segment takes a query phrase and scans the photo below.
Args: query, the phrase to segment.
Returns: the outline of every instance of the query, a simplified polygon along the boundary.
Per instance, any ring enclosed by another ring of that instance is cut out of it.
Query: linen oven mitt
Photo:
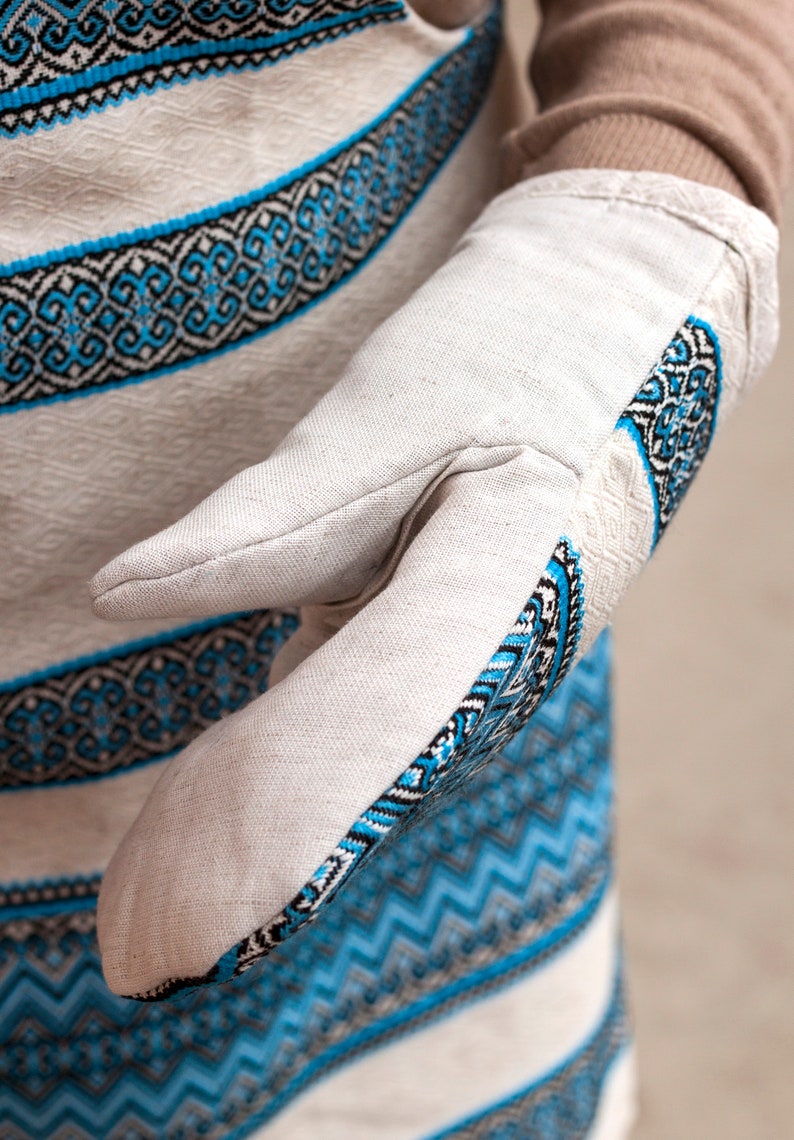
[[[518,184],[492,202],[435,275],[363,344],[337,383],[266,461],[239,474],[174,525],[116,558],[91,583],[96,613],[108,619],[205,615],[263,607],[303,606],[303,625],[276,660],[271,690],[206,731],[169,764],[109,865],[99,899],[99,937],[107,983],[118,994],[153,1000],[240,973],[319,911],[367,856],[444,788],[471,773],[517,730],[597,635],[672,515],[720,423],[771,356],[776,337],[775,227],[763,214],[726,193],[668,175],[587,170],[550,174]]]

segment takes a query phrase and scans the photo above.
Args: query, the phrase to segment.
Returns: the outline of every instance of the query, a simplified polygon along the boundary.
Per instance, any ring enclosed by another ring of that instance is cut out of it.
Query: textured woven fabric
[[[604,445],[610,459],[584,473],[569,516],[569,540],[548,563],[537,590],[452,719],[385,797],[368,807],[294,908],[225,971],[256,963],[244,976],[154,1006],[115,997],[102,979],[94,917],[101,873],[172,758],[267,691],[273,660],[284,675],[303,657],[296,612],[258,609],[197,620],[167,617],[112,624],[91,615],[85,583],[104,561],[178,519],[229,478],[266,458],[332,386],[360,345],[439,267],[494,192],[501,121],[490,92],[499,28],[486,3],[451,2],[443,31],[397,0],[320,0],[208,6],[21,0],[2,14],[0,118],[0,513],[0,1039],[1,1140],[229,1140],[233,1138],[353,1140],[535,1135],[623,1140],[634,1106],[612,867],[607,641],[592,639],[679,501],[716,424],[762,358],[763,329],[747,341],[742,307],[751,266],[736,252],[724,260],[731,289],[709,293],[674,342],[660,342],[642,398]],[[675,471],[658,452],[659,392],[702,373],[709,384],[692,447],[674,447]],[[424,664],[428,677],[453,661],[467,616],[464,612]],[[303,610],[316,644],[346,616],[321,605]],[[327,777],[328,761],[315,746],[309,756]],[[719,330],[719,359],[705,329]]]
[[[580,626],[588,645],[663,529],[710,445],[723,384],[722,333],[750,347],[731,355],[729,391],[752,384],[774,346],[775,330],[757,314],[759,296],[774,314],[775,229],[766,217],[727,195],[670,177],[579,172],[522,183],[489,205],[441,270],[364,344],[335,386],[263,464],[243,472],[172,528],[136,546],[103,569],[93,583],[97,611],[107,617],[180,616],[255,606],[335,601],[334,613],[350,619],[325,643],[284,674],[273,691],[205,733],[170,766],[111,863],[100,900],[100,937],[108,982],[119,993],[160,992],[214,978],[226,953],[239,970],[289,931],[306,886],[315,909],[338,885],[347,837],[363,817],[386,832],[394,821],[386,808],[370,811],[435,741],[533,592],[561,534],[557,565],[568,583],[567,621],[575,652]],[[528,713],[562,662],[543,675],[543,645],[500,721],[478,726],[481,749]],[[627,528],[609,526],[610,504],[643,462],[652,477],[635,496],[625,495]],[[611,469],[625,431],[632,433],[636,460],[617,481]],[[729,308],[744,296],[751,323]],[[585,577],[579,563],[590,518]]]
[[[48,104],[46,87],[29,84],[25,129],[0,141],[5,172],[0,228],[3,347],[0,383],[0,464],[3,476],[0,714],[0,1134],[4,1140],[108,1140],[237,1137],[280,1127],[288,1105],[306,1104],[308,1135],[325,1135],[329,1118],[364,1136],[395,1126],[411,1139],[460,1124],[460,1109],[501,1122],[520,1112],[557,1120],[594,1118],[627,1036],[609,880],[609,767],[606,650],[595,655],[534,732],[486,773],[475,803],[464,792],[361,880],[338,909],[300,933],[258,973],[174,1004],[152,1007],[115,998],[100,977],[94,915],[99,876],[173,752],[264,690],[274,653],[296,626],[296,615],[261,611],[196,622],[158,620],[117,627],[92,617],[84,584],[103,559],[178,517],[230,475],[267,455],[335,380],[352,351],[439,265],[493,190],[500,123],[486,99],[495,29],[440,35],[392,6],[337,5],[336,15],[362,17],[363,26],[341,21],[334,36],[300,25],[296,49],[224,59],[225,43],[184,67],[162,48],[135,74],[125,42],[99,77],[73,51],[70,96]],[[527,1011],[515,1024],[500,1085],[457,1076],[457,1042],[472,1037],[490,1051],[486,1024],[506,1006]],[[429,1052],[447,1059],[434,1096],[411,1076]],[[365,1057],[383,1062],[366,1072],[367,1104],[330,1079],[355,1074]],[[544,995],[567,1013],[540,1032]],[[404,179],[392,163],[401,142],[416,160]],[[332,1095],[313,1119],[310,1099],[316,1087]],[[262,317],[262,295],[279,299],[275,315]],[[342,209],[350,222],[322,233]],[[113,11],[92,5],[97,20],[113,20]],[[521,1108],[500,1102],[523,1089]],[[531,1051],[521,1033],[537,1024]],[[399,1120],[389,1106],[401,1088]]]

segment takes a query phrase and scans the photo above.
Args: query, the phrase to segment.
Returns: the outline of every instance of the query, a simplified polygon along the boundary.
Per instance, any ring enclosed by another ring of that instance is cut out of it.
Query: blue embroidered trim
[[[309,308],[356,272],[396,229],[456,147],[479,108],[490,81],[499,40],[499,11],[468,34],[463,44],[434,65],[392,108],[345,144],[284,179],[246,197],[166,225],[100,240],[0,268],[0,412],[13,411],[155,377],[229,350],[266,333]]]
[[[393,840],[421,804],[425,813],[442,791],[447,796],[482,766],[520,730],[569,669],[576,652],[581,624],[581,599],[579,559],[568,540],[562,538],[538,586],[514,626],[457,710],[431,743],[386,792],[361,815],[325,862],[280,915],[230,949],[204,976],[171,979],[143,994],[130,995],[144,1001],[156,1001],[209,984],[226,981],[240,974],[315,917],[318,912],[383,843],[386,836]]]
[[[180,1002],[152,1006],[114,998],[102,981],[94,933],[93,878],[75,880],[74,898],[55,913],[42,893],[55,890],[66,900],[69,880],[17,885],[6,891],[26,892],[27,914],[0,911],[0,1118],[25,1140],[51,1134],[54,1121],[77,1140],[120,1140],[131,1135],[169,1136],[219,1133],[232,1140],[274,1116],[295,1095],[339,1065],[540,968],[586,928],[610,882],[611,771],[609,761],[608,639],[604,636],[510,745],[510,755],[497,755],[463,787],[381,853],[315,921],[232,986],[206,988]]]
[[[96,0],[13,0],[0,15],[0,134],[28,133],[160,87],[229,71],[272,64],[284,57],[381,22],[405,19],[403,0]]]
[[[212,723],[245,704],[265,690],[271,663],[276,651],[297,626],[295,615],[266,612],[235,615],[183,628],[5,683],[0,692],[0,790],[59,784],[111,775],[172,755]]]
[[[618,422],[617,427],[628,432],[634,440],[646,471],[653,501],[655,518],[653,542],[655,546],[686,493],[709,448],[716,424],[722,374],[722,359],[717,334],[707,322],[690,316],[667,347],[645,382]]]

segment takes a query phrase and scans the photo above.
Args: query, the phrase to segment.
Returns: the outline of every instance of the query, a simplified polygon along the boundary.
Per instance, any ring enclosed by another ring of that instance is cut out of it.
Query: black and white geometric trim
[[[20,943],[34,943],[39,947],[52,946],[54,941],[93,932],[95,925],[95,911],[101,875],[85,876],[19,884],[0,884],[0,986],[2,982],[3,966],[11,944],[18,953]],[[57,954],[51,954],[51,960],[59,958]]]
[[[88,909],[95,904],[99,889],[101,876],[97,874],[89,877],[76,877],[67,879],[27,883],[22,885],[8,884],[0,884],[0,920],[5,921],[7,912],[22,908],[34,908],[39,913],[50,906],[63,909],[64,905],[71,905],[83,901]]]
[[[679,330],[618,422],[618,427],[628,431],[633,436],[647,471],[655,509],[655,545],[680,504],[707,452],[715,429],[721,385],[722,367],[718,336],[706,321],[690,316]]]
[[[0,411],[12,411],[159,375],[212,356],[265,333],[323,297],[369,259],[403,219],[456,146],[479,109],[489,85],[499,41],[499,17],[496,11],[418,81],[394,107],[316,164],[261,190],[193,216],[131,234],[121,234],[0,268]]]
[[[467,696],[422,754],[414,760],[393,785],[359,817],[339,844],[283,912],[228,951],[205,975],[170,979],[147,992],[129,995],[143,1001],[159,1001],[207,984],[225,981],[244,972],[303,925],[312,920],[387,837],[392,841],[422,811],[432,810],[435,798],[469,778],[515,735],[568,671],[576,653],[584,613],[578,554],[567,539],[561,539],[536,590]]]
[[[283,58],[378,23],[405,19],[403,0],[240,0],[178,0],[14,0],[0,7],[0,134],[11,136],[97,110],[131,96],[203,76],[271,64]]]
[[[263,611],[209,622],[107,652],[89,660],[56,667],[41,674],[0,685],[0,789],[28,788],[105,776],[148,761],[161,759],[186,746],[201,730],[260,695],[266,688],[270,666],[277,650],[298,625],[295,615]]]

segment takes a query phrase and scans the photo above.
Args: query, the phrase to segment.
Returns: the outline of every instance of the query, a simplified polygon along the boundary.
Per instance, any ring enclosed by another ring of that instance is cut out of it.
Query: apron
[[[95,936],[95,902],[102,870],[171,756],[211,723],[265,691],[272,656],[297,625],[296,614],[262,611],[188,624],[157,621],[110,625],[91,616],[85,582],[111,556],[177,519],[232,474],[263,459],[331,385],[359,344],[433,272],[494,192],[502,121],[493,79],[499,43],[499,11],[456,29],[436,28],[399,0],[15,0],[0,15],[0,834],[0,1140],[183,1140],[253,1136],[266,1140],[416,1140],[420,1137],[622,1137],[630,1124],[632,1075],[610,854],[609,643],[605,635],[516,738],[376,856],[319,916],[242,977],[160,1005],[143,1005],[111,995],[102,979]]]

